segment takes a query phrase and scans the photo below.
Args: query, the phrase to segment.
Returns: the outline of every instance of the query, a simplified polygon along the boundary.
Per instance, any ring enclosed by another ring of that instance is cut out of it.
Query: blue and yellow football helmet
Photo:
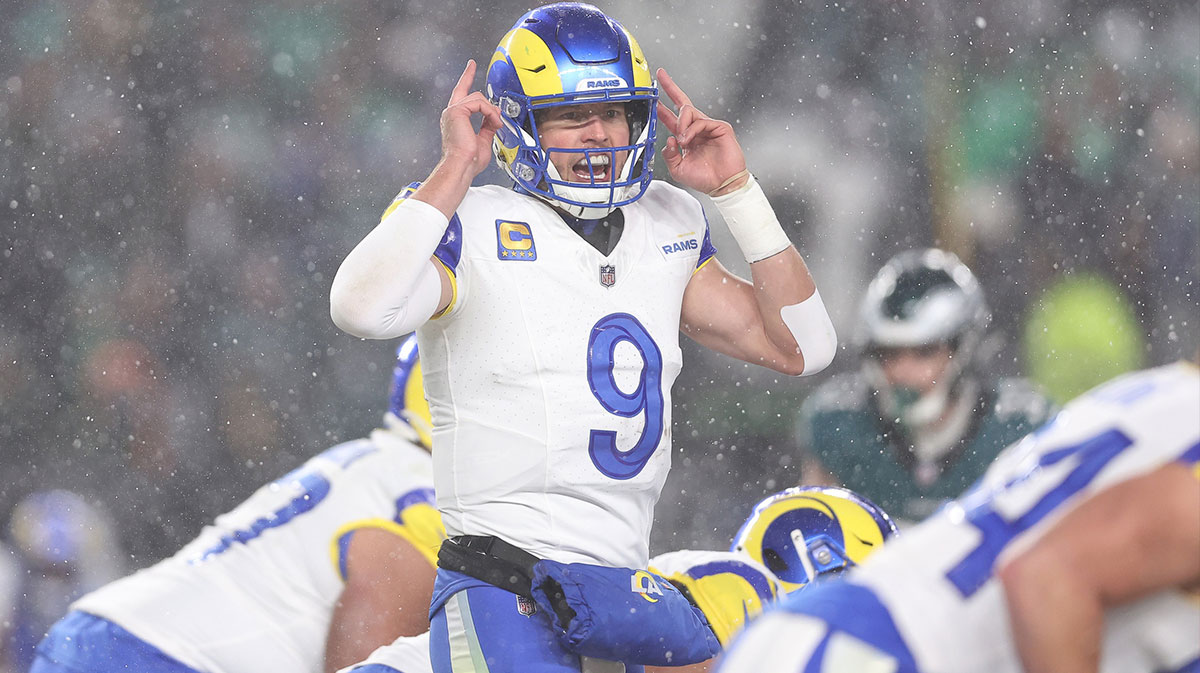
[[[584,3],[564,2],[543,6],[526,13],[502,39],[488,66],[486,95],[500,109],[503,126],[495,135],[492,148],[497,162],[521,189],[542,199],[578,218],[597,219],[641,197],[650,185],[655,138],[657,90],[641,48],[630,33],[596,7]],[[538,111],[559,106],[600,102],[624,102],[632,145],[594,149],[542,147],[535,118]],[[590,164],[595,155],[606,154],[614,167],[618,152],[628,151],[628,158],[621,172],[611,171],[609,179],[574,184],[560,174],[550,161],[550,151],[581,153]]]
[[[424,392],[422,371],[420,366],[417,339],[414,333],[406,338],[397,349],[396,360],[389,397],[389,409],[385,417],[388,426],[394,428],[398,424],[403,424],[412,429],[417,435],[421,444],[427,448],[432,448],[432,426],[431,413]]]
[[[847,489],[832,487],[795,487],[771,496],[758,503],[735,537],[731,549],[762,563],[777,576],[790,593],[821,577],[839,573],[861,562],[899,531],[887,513],[865,498]]]

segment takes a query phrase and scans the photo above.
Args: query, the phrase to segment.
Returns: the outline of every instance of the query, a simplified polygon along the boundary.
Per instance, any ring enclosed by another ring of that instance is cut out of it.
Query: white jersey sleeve
[[[380,429],[369,438],[345,443],[314,457],[298,469],[258,491],[237,508],[221,516],[174,556],[81,598],[72,608],[111,620],[181,662],[209,673],[228,673],[273,670],[320,672],[333,607],[343,588],[345,569],[342,552],[354,531],[366,526],[388,529],[415,544],[431,563],[443,533],[433,504],[431,459],[427,450]]]
[[[402,637],[390,644],[377,649],[363,662],[342,669],[337,673],[433,673],[430,657],[429,632],[417,636]]]

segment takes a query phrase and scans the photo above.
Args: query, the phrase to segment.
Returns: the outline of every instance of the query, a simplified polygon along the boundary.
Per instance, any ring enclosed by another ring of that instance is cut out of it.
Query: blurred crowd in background
[[[328,287],[339,263],[403,186],[426,175],[439,156],[438,116],[467,58],[486,64],[496,43],[528,5],[507,1],[316,2],[297,0],[6,0],[0,24],[0,396],[0,522],[31,492],[68,488],[110,516],[123,566],[140,568],[174,551],[209,519],[312,454],[380,424],[395,344],[360,341],[337,331],[328,318]],[[984,364],[999,373],[1030,375],[1059,402],[1120,371],[1173,360],[1196,346],[1200,184],[1200,13],[1196,0],[780,1],[699,4],[682,0],[618,0],[601,4],[638,38],[653,67],[666,67],[703,111],[733,122],[753,170],[817,278],[846,350],[832,369],[853,367],[857,304],[876,269],[897,251],[934,244],[957,253],[981,278],[996,328]],[[653,549],[722,546],[755,501],[799,478],[792,432],[796,409],[818,380],[788,379],[685,345],[687,364],[676,385],[675,468],[659,506]],[[722,261],[736,272],[747,272],[735,244],[719,222],[712,233]],[[495,167],[482,180],[504,183]]]

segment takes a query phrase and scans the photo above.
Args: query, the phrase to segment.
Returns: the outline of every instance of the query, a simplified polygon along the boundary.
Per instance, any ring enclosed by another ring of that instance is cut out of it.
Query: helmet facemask
[[[607,215],[617,208],[634,202],[644,194],[651,181],[654,142],[657,118],[651,112],[657,99],[657,90],[652,87],[628,93],[607,91],[528,98],[511,93],[501,98],[499,104],[503,126],[492,145],[497,162],[523,190],[578,218],[597,219]],[[608,147],[542,147],[537,126],[538,112],[561,106],[611,102],[624,103],[630,130],[631,144]],[[591,163],[601,156],[607,158],[609,166],[616,166],[619,155],[628,153],[620,172],[610,171],[607,179],[575,182],[561,175],[551,160],[551,152],[577,155]]]

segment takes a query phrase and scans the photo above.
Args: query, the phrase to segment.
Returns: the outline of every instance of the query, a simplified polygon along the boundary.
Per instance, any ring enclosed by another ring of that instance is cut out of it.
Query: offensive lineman
[[[679,111],[660,103],[642,50],[625,29],[590,4],[559,3],[532,10],[502,39],[487,70],[487,94],[470,91],[477,66],[469,61],[442,116],[443,156],[425,182],[403,196],[344,261],[331,288],[331,315],[338,326],[362,338],[391,338],[417,329],[426,368],[426,386],[434,419],[435,477],[439,509],[452,539],[441,552],[476,563],[472,574],[439,568],[431,636],[435,671],[578,671],[587,664],[555,643],[545,615],[528,616],[512,593],[478,578],[497,568],[528,565],[538,559],[644,569],[652,515],[670,463],[671,385],[682,364],[679,331],[719,352],[792,375],[812,374],[828,365],[836,348],[836,335],[810,275],[751,175],[730,124],[706,117],[662,69],[657,79]],[[701,203],[682,190],[650,178],[657,122],[672,132],[662,155],[674,180],[712,197],[750,263],[754,283],[734,277],[715,260]],[[516,184],[515,189],[470,186],[493,154]]]
[[[1073,673],[1086,671],[1149,673],[1196,671],[1200,663],[1200,420],[1200,372],[1195,363],[1184,362],[1121,377],[1077,399],[1046,426],[1004,452],[989,469],[980,484],[938,514],[915,527],[841,580],[798,593],[752,626],[735,643],[720,671],[733,673],[890,671],[896,673]]]
[[[400,345],[385,428],[322,452],[288,475],[260,489],[234,510],[221,516],[174,556],[80,598],[40,643],[31,673],[100,673],[133,670],[143,673],[246,673],[268,671],[330,671],[365,658],[373,649],[402,635],[418,635],[428,629],[427,609],[434,581],[434,553],[444,534],[433,503],[428,411],[424,401],[415,338]]]

